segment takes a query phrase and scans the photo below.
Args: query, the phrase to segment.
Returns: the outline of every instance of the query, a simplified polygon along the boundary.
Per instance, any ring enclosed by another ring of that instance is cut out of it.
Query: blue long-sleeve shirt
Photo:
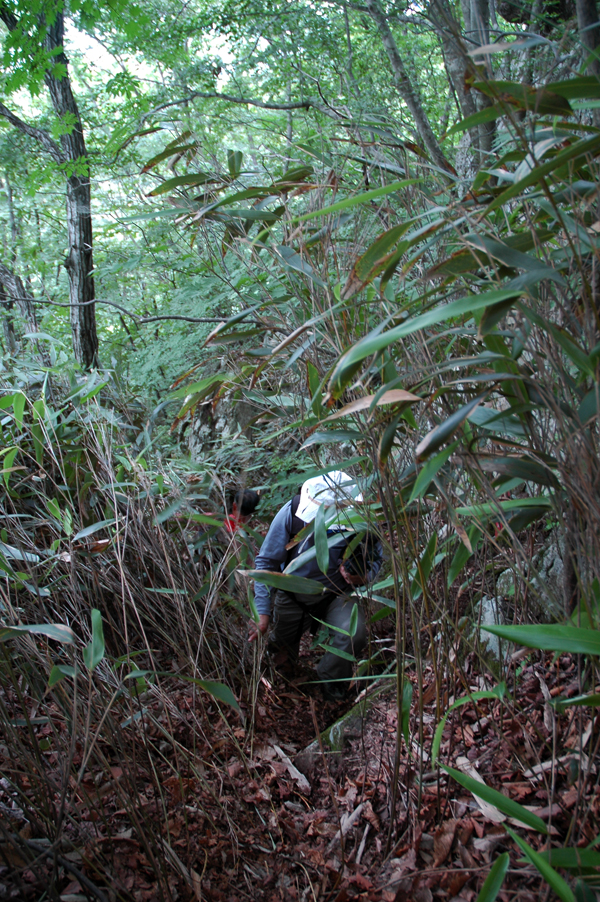
[[[255,561],[255,570],[282,571],[292,559],[312,546],[312,536],[290,552],[286,547],[294,537],[293,526],[292,501],[288,501],[275,516]],[[337,595],[345,594],[351,588],[339,571],[345,549],[355,533],[340,531],[340,541],[332,544],[329,549],[329,568],[326,575],[320,570],[315,555],[294,570],[294,575],[319,581],[324,585],[325,590]],[[272,609],[271,592],[268,586],[255,580],[255,603],[258,614],[270,615]],[[380,570],[383,559],[383,551],[381,542],[374,542],[367,561],[368,569],[366,576],[367,582],[372,581]]]

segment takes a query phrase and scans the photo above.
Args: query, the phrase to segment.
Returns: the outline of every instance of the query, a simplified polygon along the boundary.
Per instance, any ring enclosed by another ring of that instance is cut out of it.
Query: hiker
[[[227,515],[224,521],[224,526],[228,533],[233,534],[242,526],[249,521],[260,501],[260,495],[254,490],[245,489],[237,492],[227,501]]]
[[[250,642],[268,631],[273,615],[273,626],[269,638],[269,647],[274,651],[284,651],[292,664],[297,658],[301,634],[315,622],[314,618],[345,631],[330,630],[329,643],[341,652],[358,656],[366,644],[365,618],[358,598],[353,596],[352,590],[373,580],[382,565],[382,547],[377,538],[368,532],[350,555],[348,549],[357,533],[344,525],[343,507],[363,499],[359,494],[352,497],[353,479],[341,470],[306,480],[297,496],[283,506],[274,518],[255,562],[256,570],[280,571],[301,554],[314,547],[314,533],[291,547],[290,542],[305,526],[314,520],[321,505],[340,511],[336,522],[329,524],[327,532],[330,537],[338,533],[340,538],[329,545],[329,566],[326,575],[320,570],[314,553],[294,571],[294,575],[315,580],[324,585],[323,595],[302,594],[270,589],[259,581],[255,581],[255,603],[260,622],[250,621],[248,637]],[[352,661],[327,651],[316,668],[327,701],[340,701],[346,696],[352,674]],[[352,611],[358,601],[358,623],[353,637],[349,636]]]

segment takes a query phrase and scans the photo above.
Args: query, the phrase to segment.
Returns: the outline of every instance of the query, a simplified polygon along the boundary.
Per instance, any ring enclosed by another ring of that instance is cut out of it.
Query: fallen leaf
[[[453,819],[444,822],[435,830],[433,847],[434,853],[434,860],[433,867],[437,868],[444,862],[451,850],[454,840],[457,825],[457,821]]]

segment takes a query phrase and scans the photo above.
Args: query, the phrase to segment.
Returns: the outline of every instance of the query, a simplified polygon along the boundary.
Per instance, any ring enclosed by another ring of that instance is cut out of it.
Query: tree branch
[[[215,92],[207,92],[193,91],[188,96],[159,105],[144,115],[141,120],[142,123],[152,116],[166,108],[187,103],[197,98],[204,99],[216,99],[242,105],[249,105],[269,110],[284,111],[290,111],[300,109],[308,110],[313,108],[337,121],[341,118],[348,118],[338,113],[332,108],[309,99],[295,102],[265,102],[250,98],[246,98]]]
[[[366,0],[369,14],[376,26],[391,67],[395,86],[400,96],[404,101],[411,114],[421,138],[435,163],[443,169],[452,173],[453,169],[445,156],[433,131],[426,113],[414,88],[399,51],[397,44],[387,21],[387,17],[378,0]]]
[[[32,303],[41,304],[63,308],[70,308],[74,306],[84,306],[95,303],[110,306],[133,319],[140,325],[160,321],[167,321],[171,320],[195,323],[222,323],[227,319],[223,316],[217,317],[191,317],[173,314],[166,315],[144,316],[132,312],[112,301],[97,298],[92,301],[84,302],[76,305],[53,301],[48,299],[37,300],[29,296],[20,297],[11,294],[11,299],[17,301],[28,301]],[[245,321],[261,326],[266,327],[265,321],[254,318],[250,318]],[[274,331],[286,332],[286,330],[278,328],[271,323],[267,326]],[[0,263],[0,277],[2,274],[2,268]]]
[[[49,134],[42,129],[32,126],[22,120],[8,109],[4,104],[0,103],[0,115],[4,118],[20,131],[39,142],[44,149],[57,163],[62,164],[66,162],[67,158],[63,153],[58,144],[53,140]]]

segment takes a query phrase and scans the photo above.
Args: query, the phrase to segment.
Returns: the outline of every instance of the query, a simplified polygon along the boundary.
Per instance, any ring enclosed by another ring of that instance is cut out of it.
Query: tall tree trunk
[[[75,120],[74,126],[60,138],[62,149],[68,160],[75,163],[79,173],[70,175],[67,179],[66,200],[69,249],[65,264],[68,273],[70,286],[70,316],[75,357],[87,370],[98,363],[98,342],[95,313],[95,291],[93,275],[93,239],[91,209],[91,191],[87,156],[82,126],[68,75],[57,79],[49,69],[44,76],[49,90],[55,112],[59,118],[68,122]],[[48,28],[45,46],[53,55],[55,61],[64,65],[67,71],[67,59],[62,49],[64,37],[64,16],[62,10]]]
[[[468,53],[469,47],[481,46],[489,43],[489,9],[488,0],[466,0],[461,4],[465,23],[464,36],[447,0],[430,0],[429,15],[441,42],[446,70],[464,119],[490,104],[489,99],[483,95],[477,96],[467,88],[467,74],[474,72],[474,64]],[[494,123],[474,127],[469,131],[472,147],[476,150],[480,165],[485,163],[492,146],[494,134]],[[488,76],[493,75],[488,62]]]
[[[460,26],[453,14],[448,0],[432,0],[429,10],[429,16],[441,42],[446,70],[451,85],[455,94],[462,116],[466,118],[477,111],[473,95],[466,87],[466,79],[469,63],[464,40],[460,32]]]
[[[582,43],[588,54],[594,53],[600,46],[600,24],[596,2],[596,0],[576,0],[576,9],[578,26]],[[598,56],[595,56],[590,59],[588,66],[588,71],[595,76],[600,77],[600,60]]]
[[[53,62],[62,64],[65,74],[60,78],[51,70],[46,71],[45,78],[55,113],[65,126],[67,133],[60,135],[60,148],[47,132],[23,122],[0,102],[0,115],[24,133],[36,139],[46,151],[59,163],[72,163],[66,186],[66,202],[68,241],[69,248],[65,263],[69,280],[70,316],[74,354],[79,363],[87,370],[98,363],[98,341],[95,314],[93,268],[93,243],[90,182],[84,136],[78,110],[67,71],[67,60],[62,49],[64,34],[64,15],[62,9],[55,13],[52,24],[41,23],[45,32],[44,47],[51,53]],[[7,5],[0,0],[0,18],[11,32],[18,29],[19,21]]]
[[[394,37],[388,24],[386,16],[377,0],[367,0],[366,7],[377,28],[390,63],[396,88],[407,106],[415,123],[418,132],[433,160],[441,168],[452,171],[452,167],[443,152],[432,129],[426,113],[414,89],[405,67]]]
[[[0,284],[11,307],[14,304],[32,332],[38,332],[38,327],[37,318],[35,310],[35,300],[33,296],[26,288],[22,280],[11,268],[0,262]]]
[[[3,317],[3,327],[5,336],[9,349],[13,353],[17,349],[14,325],[9,311],[16,306],[22,318],[26,323],[30,332],[37,333],[39,330],[35,308],[35,299],[31,293],[25,286],[22,280],[11,268],[0,262],[0,303],[7,312]],[[34,338],[34,344],[38,355],[44,366],[50,366],[50,360],[47,350],[38,340]]]
[[[1,282],[0,283],[0,314],[2,318],[2,327],[7,351],[13,356],[16,352],[18,347],[17,342],[12,311],[14,304],[8,297]]]

